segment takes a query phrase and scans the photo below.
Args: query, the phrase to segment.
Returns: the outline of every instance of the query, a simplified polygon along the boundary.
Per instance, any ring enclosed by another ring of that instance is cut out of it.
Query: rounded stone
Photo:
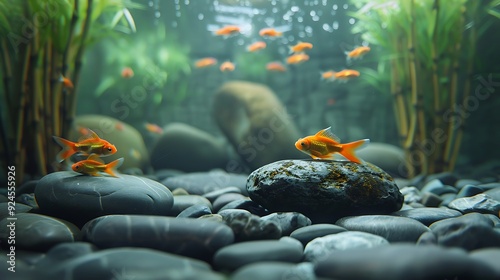
[[[416,242],[423,233],[430,231],[428,227],[413,219],[402,217],[379,215],[368,215],[362,216],[346,217],[339,220],[335,223],[338,225],[352,231],[361,231],[371,233],[385,238],[390,242]]]
[[[174,202],[172,207],[168,214],[171,216],[176,216],[186,209],[192,206],[197,205],[208,207],[210,209],[212,209],[212,204],[205,198],[201,196],[197,195],[177,195],[179,196],[174,196]]]
[[[234,242],[234,235],[231,229],[227,226],[223,224],[211,221],[200,219],[177,218],[154,216],[126,215],[111,215],[109,216],[100,217],[88,222],[82,229],[82,239],[92,243],[101,248],[124,247],[143,247],[155,249],[189,257],[205,260],[209,260],[216,251],[221,248]]]
[[[466,250],[473,250],[488,247],[500,247],[500,231],[496,231],[494,227],[494,222],[486,215],[475,213],[470,213],[459,217],[446,219],[431,224],[429,228],[431,229],[433,235],[423,235],[418,241],[419,244],[434,244],[451,247],[460,247]]]
[[[201,195],[225,188],[229,186],[234,186],[238,187],[243,195],[247,194],[245,186],[247,178],[246,175],[228,173],[220,170],[215,170],[208,172],[196,172],[185,174],[181,174],[176,176],[168,177],[160,182],[172,190],[183,188],[190,194]]]
[[[370,248],[390,244],[387,240],[377,235],[364,232],[350,231],[332,234],[317,238],[308,243],[304,250],[304,261],[316,262],[326,257],[334,251],[337,250],[347,250],[359,248]]]
[[[345,216],[360,214],[384,214],[399,210],[403,203],[403,196],[391,177],[381,169],[369,163],[359,164],[343,161],[309,160],[283,160],[266,165],[256,170],[249,175],[247,183],[247,188],[250,198],[273,212],[301,212],[316,223],[324,221],[331,222]]]
[[[263,207],[259,204],[247,198],[236,200],[235,200],[224,205],[218,212],[230,209],[240,209],[249,211],[249,212],[258,216],[264,216],[269,214],[269,211]]]
[[[448,205],[449,208],[457,210],[463,213],[479,212],[480,213],[497,215],[500,211],[500,201],[496,200],[488,195],[489,194],[481,193],[471,197],[466,197],[458,198],[450,202]]]
[[[295,230],[306,226],[311,225],[311,220],[307,217],[300,213],[294,212],[281,212],[279,213],[273,213],[266,216],[261,217],[261,220],[266,221],[273,221],[277,223],[280,227],[283,236],[287,236],[291,234]]]
[[[265,239],[279,239],[282,235],[281,228],[276,222],[263,220],[259,217],[245,210],[239,209],[227,209],[219,212],[226,224],[233,230],[236,241],[262,240]]]
[[[182,212],[177,215],[177,218],[198,218],[202,216],[212,214],[211,210],[208,206],[204,205],[193,205],[183,210]]]
[[[437,221],[460,216],[463,215],[458,211],[443,207],[439,208],[435,208],[427,207],[425,208],[418,208],[405,210],[401,210],[397,212],[393,213],[393,215],[403,217],[410,218],[418,221],[427,226],[428,226]]]
[[[235,201],[248,198],[238,193],[227,193],[225,194],[220,195],[222,196],[217,197],[213,203],[213,208],[214,212],[216,212],[220,211],[220,209],[229,203]]]
[[[303,248],[293,243],[274,240],[268,240],[264,241],[250,241],[233,244],[220,249],[215,255],[213,260],[214,266],[220,269],[233,271],[238,268],[248,264],[266,261],[277,261],[293,263],[297,263],[302,259],[303,253]]]
[[[472,258],[482,262],[489,265],[491,269],[495,271],[494,275],[493,276],[497,278],[495,279],[500,279],[500,267],[499,263],[500,257],[500,247],[495,247],[497,248],[488,248],[471,251],[469,254]]]
[[[491,280],[495,279],[493,270],[486,264],[471,257],[465,252],[459,249],[449,249],[436,246],[418,246],[406,244],[393,244],[393,245],[362,249],[354,249],[342,251],[336,251],[328,257],[315,264],[315,272],[318,278],[337,279],[361,279],[384,280],[398,280],[402,279],[409,280],[432,279],[478,279]]]
[[[300,228],[294,231],[290,235],[290,237],[294,238],[300,241],[304,246],[312,240],[316,238],[332,234],[334,234],[347,231],[342,227],[336,225],[328,224],[316,224]]]
[[[0,241],[5,244],[13,244],[9,243],[9,237],[12,236],[11,230],[13,229],[15,233],[15,249],[23,249],[33,251],[45,251],[60,243],[69,242],[73,242],[77,239],[80,232],[78,228],[71,223],[43,215],[31,213],[19,213],[13,217],[18,219],[14,221],[5,218],[0,221]]]
[[[168,214],[173,204],[173,196],[169,189],[157,182],[146,178],[121,174],[119,178],[99,176],[101,177],[78,175],[73,172],[63,171],[49,174],[43,177],[38,183],[35,190],[35,196],[40,207],[40,211],[49,215],[66,219],[77,224],[82,224],[93,218],[111,214],[132,214],[155,215],[164,215]]]
[[[229,186],[231,187],[227,187],[209,192],[203,195],[203,197],[207,198],[209,201],[213,203],[216,199],[222,195],[227,194],[232,194],[236,193],[237,194],[241,194],[241,189],[237,187],[233,186]]]
[[[267,261],[265,262],[259,262],[246,265],[238,269],[231,275],[230,280],[278,280],[276,279],[285,280],[308,280],[317,279],[314,273],[314,266],[310,263],[301,263],[297,264],[272,261]]]

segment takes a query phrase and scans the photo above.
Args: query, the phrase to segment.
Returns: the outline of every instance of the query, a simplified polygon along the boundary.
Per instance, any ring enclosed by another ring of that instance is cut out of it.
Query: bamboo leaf
[[[125,8],[122,10],[126,20],[132,31],[134,34],[136,31],[136,26],[133,18],[130,12],[127,8]]]
[[[124,14],[124,10],[119,10],[115,15],[112,20],[110,24],[110,27],[113,28],[116,26],[123,16]]]
[[[101,82],[95,91],[95,96],[98,97],[99,97],[110,88],[115,85],[117,81],[116,81],[114,77],[109,76],[104,79]]]

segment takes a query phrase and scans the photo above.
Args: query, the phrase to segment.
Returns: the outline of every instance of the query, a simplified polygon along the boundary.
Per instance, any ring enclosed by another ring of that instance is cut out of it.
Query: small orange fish
[[[121,166],[124,160],[123,158],[120,158],[107,164],[105,164],[103,160],[99,158],[99,156],[95,154],[91,154],[87,159],[77,162],[72,165],[72,170],[79,173],[88,175],[93,176],[100,176],[98,172],[104,172],[114,177],[119,177],[115,173],[117,168]]]
[[[255,52],[263,49],[267,46],[265,42],[261,41],[259,41],[252,44],[247,47],[247,51],[251,52]]]
[[[63,138],[55,136],[52,138],[64,149],[60,152],[59,152],[56,158],[60,163],[71,156],[76,153],[89,154],[97,154],[101,156],[106,156],[114,154],[117,150],[115,146],[107,141],[102,139],[93,131],[87,128],[86,129],[88,133],[84,135],[80,138],[78,142],[73,142]]]
[[[116,122],[115,127],[115,129],[119,131],[123,131],[124,129],[124,124],[121,122]]]
[[[335,105],[336,101],[337,100],[333,98],[329,98],[327,101],[328,106],[332,106]]]
[[[283,35],[283,33],[278,31],[273,28],[264,28],[259,31],[259,35],[263,37],[278,37]]]
[[[223,63],[220,66],[220,70],[221,72],[225,72],[229,71],[230,72],[235,70],[235,65],[229,61],[227,61]]]
[[[342,82],[346,82],[350,79],[352,78],[359,77],[360,75],[359,71],[354,70],[350,69],[344,69],[344,70],[337,72],[330,70],[326,72],[321,73],[322,79],[329,81],[333,81],[338,80]]]
[[[369,143],[369,139],[364,139],[349,143],[341,144],[340,139],[331,132],[331,127],[321,130],[314,135],[309,136],[300,139],[295,143],[295,147],[300,151],[310,155],[314,159],[331,159],[335,153],[339,153],[347,159],[356,163],[361,163],[361,160],[355,156],[354,151],[359,148]]]
[[[132,78],[134,76],[134,72],[130,67],[126,67],[122,69],[121,76],[126,79]]]
[[[285,67],[282,63],[278,62],[271,62],[266,65],[266,69],[269,71],[282,72],[286,72],[286,68]]]
[[[61,75],[61,77],[59,81],[62,82],[64,88],[73,89],[74,87],[74,86],[71,80],[70,79],[65,77]]]
[[[203,68],[215,65],[216,63],[217,65],[217,61],[215,58],[211,57],[206,57],[208,58],[203,58],[195,62],[195,67],[198,68]]]
[[[313,46],[312,44],[307,42],[303,42],[299,41],[296,45],[292,46],[289,46],[289,53],[297,53],[302,52],[306,50],[309,50],[313,48]]]
[[[359,59],[361,58],[371,50],[370,47],[366,46],[359,46],[361,47],[357,47],[351,51],[346,51],[345,53],[347,57],[347,62],[349,62],[352,60]]]
[[[307,54],[303,53],[299,53],[291,55],[287,59],[287,63],[290,64],[299,64],[308,60],[309,60],[309,56]]]
[[[216,30],[214,34],[218,36],[227,36],[239,33],[241,31],[240,27],[232,25],[228,25]]]
[[[149,123],[145,123],[144,127],[145,125],[146,130],[152,133],[158,134],[162,134],[163,130],[161,127],[155,124]]]

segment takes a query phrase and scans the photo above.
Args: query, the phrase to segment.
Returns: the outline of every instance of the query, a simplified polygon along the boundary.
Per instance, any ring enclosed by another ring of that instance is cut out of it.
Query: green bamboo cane
[[[440,7],[440,0],[434,0],[433,8],[435,12],[435,19],[433,31],[432,36],[431,50],[432,62],[432,76],[433,98],[433,109],[434,113],[433,120],[434,128],[441,129],[442,125],[441,117],[442,111],[440,107],[439,82],[438,65],[440,61],[439,55],[437,50],[438,40],[438,34]],[[436,159],[442,157],[442,145],[437,144],[433,159],[429,163],[429,172],[434,173],[436,166]]]
[[[75,58],[75,65],[73,77],[73,83],[75,87],[78,83],[79,78],[79,74],[82,66],[82,59],[85,48],[87,36],[90,29],[91,20],[93,4],[93,0],[88,0],[87,6],[86,16],[84,20],[80,46],[79,44]],[[68,111],[64,119],[63,134],[69,133],[69,128],[76,114],[76,91],[73,91],[73,93],[68,99]]]
[[[24,165],[25,161],[24,157],[25,151],[22,145],[24,142],[24,135],[23,133],[25,125],[25,119],[27,108],[27,104],[28,92],[26,86],[28,82],[28,73],[30,62],[31,47],[32,46],[28,45],[22,48],[20,57],[22,62],[20,69],[20,78],[18,86],[20,94],[17,107],[18,108],[18,115],[16,120],[15,147],[14,154],[15,160],[15,164],[20,169],[16,168],[16,176],[20,183],[22,182],[24,175],[25,167]]]
[[[50,165],[50,164],[55,157],[54,145],[50,145],[51,141],[51,136],[54,135],[53,128],[52,119],[51,115],[53,111],[52,106],[51,93],[52,95],[51,86],[51,70],[52,44],[52,40],[49,38],[44,48],[43,71],[43,87],[44,107],[43,112],[45,139],[45,152],[47,163],[46,161],[47,169]]]
[[[461,30],[457,37],[456,42],[453,48],[452,55],[452,73],[450,85],[450,92],[449,107],[455,114],[455,107],[457,104],[458,80],[458,74],[460,63],[460,57],[462,34]],[[449,122],[447,132],[447,140],[445,144],[445,150],[443,159],[446,167],[446,170],[450,170],[451,164],[448,159],[450,159],[453,145],[455,138],[455,122]],[[463,15],[462,15],[459,22],[459,26],[463,26],[465,20]]]
[[[3,64],[2,62],[4,76],[3,81],[5,97],[5,105],[7,112],[7,116],[13,116],[12,109],[13,104],[11,98],[10,98],[12,94],[10,90],[11,89],[10,85],[12,78],[12,70],[10,58],[8,52],[6,41],[7,40],[3,39],[0,44],[0,53],[2,57]],[[5,123],[1,114],[0,115],[0,140],[2,144],[3,148],[3,152],[5,161],[5,166],[13,163],[12,149],[8,136],[10,133],[12,127],[6,120]]]

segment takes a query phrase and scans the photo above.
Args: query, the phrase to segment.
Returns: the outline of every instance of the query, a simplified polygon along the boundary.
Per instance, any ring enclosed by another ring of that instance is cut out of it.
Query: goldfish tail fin
[[[119,167],[123,164],[124,158],[120,158],[107,164],[106,169],[105,168],[104,172],[114,177],[118,177],[115,173]]]
[[[58,162],[62,162],[66,159],[68,158],[75,153],[76,153],[75,144],[75,143],[57,136],[53,136],[53,138],[57,144],[58,144],[64,149],[60,152],[59,152],[56,158]]]
[[[354,142],[348,143],[342,145],[342,150],[340,154],[349,160],[356,163],[361,163],[361,161],[356,155],[355,157],[354,151],[368,144],[371,141],[368,139],[362,139],[364,140],[359,140]]]

